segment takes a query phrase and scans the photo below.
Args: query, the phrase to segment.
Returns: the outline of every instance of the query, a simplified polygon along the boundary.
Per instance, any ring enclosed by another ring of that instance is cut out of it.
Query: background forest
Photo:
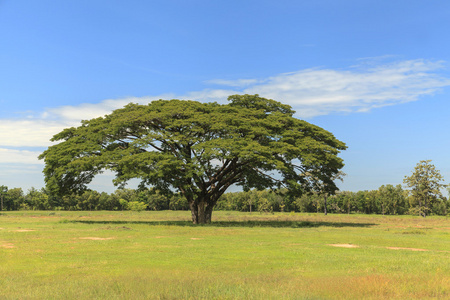
[[[39,190],[32,188],[25,193],[21,188],[15,188],[9,189],[5,186],[0,186],[0,196],[2,200],[2,210],[133,210],[137,211],[146,210],[189,210],[187,200],[179,194],[175,194],[170,197],[165,196],[151,190],[119,189],[110,194],[89,190],[79,195],[70,195],[62,197],[56,197],[47,192],[45,188]],[[408,214],[417,215],[419,204],[410,191],[403,189],[401,185],[383,185],[377,190],[352,192],[348,191],[342,191],[327,197],[327,213],[355,213],[397,215]],[[215,210],[247,211],[264,213],[279,212],[324,212],[325,195],[319,193],[305,194],[300,197],[290,197],[267,190],[252,190],[247,192],[231,192],[224,194],[216,205]],[[430,215],[448,215],[450,208],[450,203],[446,197],[442,196],[433,198],[430,204]]]

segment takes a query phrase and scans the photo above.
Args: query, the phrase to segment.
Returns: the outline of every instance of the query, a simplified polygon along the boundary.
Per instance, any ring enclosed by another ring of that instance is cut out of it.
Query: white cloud
[[[51,137],[69,125],[69,122],[47,120],[43,119],[11,119],[1,120],[0,118],[0,146],[21,147],[21,146],[38,147],[48,146],[52,143],[49,141]]]
[[[225,101],[229,95],[238,94],[236,93],[241,93],[241,92],[234,90],[212,89],[205,89],[207,90],[200,91],[190,92],[185,95],[177,97],[179,98],[177,99],[183,99],[194,100],[204,102],[225,102]]]
[[[274,99],[291,105],[297,110],[297,115],[308,118],[314,116],[340,112],[357,112],[368,111],[374,108],[417,100],[420,96],[434,93],[444,87],[450,85],[450,79],[439,76],[434,72],[442,66],[442,62],[430,62],[422,60],[406,61],[368,68],[362,66],[349,70],[309,69],[296,72],[282,74],[269,78],[265,82],[243,89],[244,93],[252,94],[257,93],[262,96]]]
[[[46,112],[45,116],[48,118],[56,118],[68,121],[77,121],[90,119],[106,115],[107,114],[114,110],[122,107],[131,102],[138,103],[148,103],[154,100],[159,98],[157,97],[127,97],[129,98],[117,99],[111,99],[105,100],[99,103],[84,103],[77,106],[64,106],[50,109]]]
[[[37,164],[42,165],[43,161],[38,160],[38,156],[42,153],[40,152],[34,151],[22,150],[10,149],[0,148],[0,164],[18,164],[16,163],[25,164]]]
[[[209,83],[228,85],[231,89],[209,89],[187,92],[183,95],[167,94],[157,96],[139,97],[130,97],[119,99],[108,99],[96,104],[86,103],[75,106],[65,106],[48,109],[42,112],[40,116],[24,119],[0,119],[0,146],[9,147],[46,147],[50,145],[49,139],[64,128],[78,125],[81,120],[102,116],[131,102],[145,104],[157,99],[187,99],[208,102],[214,101],[224,103],[229,95],[236,94],[259,94],[264,97],[271,98],[290,105],[297,111],[297,116],[304,118],[333,113],[340,113],[365,112],[375,108],[413,101],[424,95],[432,94],[444,87],[450,85],[450,79],[438,75],[437,70],[443,66],[443,62],[432,62],[424,60],[416,60],[404,61],[381,65],[375,60],[365,59],[361,65],[354,66],[346,70],[337,70],[321,68],[307,69],[294,72],[281,74],[262,79],[213,80]]]

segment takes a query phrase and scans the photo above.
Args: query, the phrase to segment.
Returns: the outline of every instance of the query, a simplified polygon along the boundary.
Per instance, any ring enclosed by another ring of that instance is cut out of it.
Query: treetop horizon
[[[233,95],[228,97],[229,104],[205,103],[189,100],[158,100],[145,105],[131,103],[102,117],[82,121],[81,126],[68,128],[55,135],[51,140],[61,142],[51,146],[38,157],[45,160],[44,172],[46,185],[50,192],[59,195],[67,193],[84,191],[96,174],[108,169],[116,173],[114,185],[123,185],[132,178],[141,179],[141,187],[151,187],[169,195],[176,189],[189,201],[193,223],[210,223],[213,208],[220,196],[232,185],[240,185],[244,190],[269,188],[273,189],[286,188],[288,192],[296,195],[320,189],[332,194],[338,189],[332,179],[344,165],[338,154],[347,147],[329,132],[305,121],[293,117],[294,112],[290,106],[258,95]]]

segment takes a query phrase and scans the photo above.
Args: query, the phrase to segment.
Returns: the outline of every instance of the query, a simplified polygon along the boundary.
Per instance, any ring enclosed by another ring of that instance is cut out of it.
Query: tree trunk
[[[193,225],[194,224],[198,224],[198,208],[195,202],[196,201],[190,201],[189,204],[191,212],[192,218]]]
[[[206,224],[206,213],[205,209],[206,207],[206,203],[204,201],[200,201],[202,202],[198,203],[198,208],[197,212],[198,212],[197,218],[198,224]]]
[[[425,208],[422,209],[422,202],[420,198],[419,201],[419,215],[420,215],[425,218],[426,216]]]
[[[189,204],[191,210],[192,220],[193,224],[210,224],[211,222],[213,207],[213,205],[206,203],[208,202],[202,201],[199,202],[193,201]]]
[[[210,224],[211,222],[213,209],[213,205],[208,205],[205,210],[205,219],[207,224]]]
[[[324,194],[324,215],[327,215],[327,194]]]
[[[425,218],[427,215],[429,206],[428,199],[429,199],[428,194],[426,198],[425,197],[424,206],[424,210],[423,217]]]

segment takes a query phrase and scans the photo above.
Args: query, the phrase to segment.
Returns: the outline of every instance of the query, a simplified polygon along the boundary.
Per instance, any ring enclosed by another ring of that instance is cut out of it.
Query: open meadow
[[[193,226],[189,220],[191,212],[181,211],[136,212],[84,211],[61,212],[41,211],[2,212],[0,219],[0,299],[450,299],[450,219],[446,217],[391,216],[371,215],[333,215],[289,213],[262,214],[214,211],[212,225]]]

